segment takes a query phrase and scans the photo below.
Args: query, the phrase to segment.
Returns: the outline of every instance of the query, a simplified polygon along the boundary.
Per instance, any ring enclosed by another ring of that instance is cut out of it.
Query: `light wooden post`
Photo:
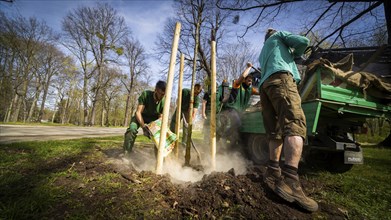
[[[182,97],[182,85],[183,81],[184,63],[184,54],[181,54],[180,61],[179,82],[178,80],[178,94],[176,114],[176,119],[175,132],[178,138],[176,141],[175,146],[175,155],[177,159],[179,155],[179,139],[181,115],[182,114],[181,109],[182,101],[181,103]]]
[[[167,127],[168,123],[168,119],[170,104],[173,82],[175,67],[176,58],[180,33],[181,23],[177,22],[175,28],[174,36],[173,39],[172,48],[169,67],[167,83],[166,91],[165,96],[165,102],[163,112],[163,117],[161,127],[161,131],[160,135],[159,146],[157,155],[156,168],[156,174],[162,174],[163,168],[163,152],[166,141]]]
[[[216,170],[216,107],[217,109],[216,102],[216,43],[215,41],[211,41],[211,96],[210,101],[211,99],[210,127],[210,134],[211,154],[211,167],[212,171]]]

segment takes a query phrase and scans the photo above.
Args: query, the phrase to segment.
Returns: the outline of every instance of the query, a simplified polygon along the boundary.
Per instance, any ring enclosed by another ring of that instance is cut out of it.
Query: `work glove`
[[[148,127],[145,125],[142,127],[144,136],[149,137],[147,138],[151,138],[152,134]]]

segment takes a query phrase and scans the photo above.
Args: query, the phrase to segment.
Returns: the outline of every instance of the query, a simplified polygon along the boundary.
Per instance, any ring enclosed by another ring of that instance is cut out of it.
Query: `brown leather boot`
[[[264,173],[263,177],[263,181],[267,184],[270,189],[274,191],[277,183],[281,176],[281,170],[279,167],[277,168],[269,166],[268,166],[265,173]]]
[[[310,198],[305,195],[302,189],[298,175],[294,175],[284,172],[283,171],[283,175],[280,179],[276,185],[275,192],[282,198],[289,202],[294,202],[296,203],[303,208],[311,212],[314,212],[318,210],[318,206],[317,202]]]

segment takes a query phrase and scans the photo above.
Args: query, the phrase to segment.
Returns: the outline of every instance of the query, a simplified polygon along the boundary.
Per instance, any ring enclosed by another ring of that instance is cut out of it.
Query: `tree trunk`
[[[41,104],[37,120],[39,122],[43,121],[42,120],[45,108],[45,104],[47,96],[47,92],[48,93],[46,88],[45,87],[44,91]]]
[[[66,115],[68,111],[69,96],[68,99],[65,100],[65,103],[62,109],[63,109],[63,110],[61,114],[61,124],[65,124],[67,120],[66,119]]]
[[[123,126],[125,126],[125,127],[129,125],[129,119],[130,119],[129,115],[130,101],[131,97],[129,92],[127,95],[125,110],[125,115]]]
[[[90,122],[89,125],[92,126],[95,124],[96,110],[96,108],[97,98],[95,97],[92,102],[91,115],[89,122]]]
[[[83,123],[84,126],[88,126],[89,125],[88,118],[88,80],[87,76],[84,76],[83,91]]]
[[[45,108],[45,105],[48,93],[50,83],[52,74],[50,74],[47,76],[47,80],[46,80],[44,85],[43,86],[43,94],[42,101],[38,117],[38,121],[41,122],[41,120],[42,120]]]
[[[95,125],[95,121],[96,115],[97,105],[99,101],[103,100],[102,93],[102,91],[101,86],[102,88],[103,75],[101,66],[98,64],[97,70],[99,75],[98,78],[98,82],[97,80],[96,87],[95,96],[92,103],[91,117],[90,121],[90,125]]]
[[[59,97],[56,97],[55,103],[54,110],[52,117],[51,122],[54,123],[54,120],[59,108],[57,107],[57,103],[58,99],[57,98]]]
[[[57,111],[55,107],[52,117],[51,122],[52,123],[54,123],[54,121],[56,114],[58,110]]]
[[[12,110],[15,105],[15,103],[17,103],[18,96],[15,92],[15,95],[13,99],[11,101],[8,109],[6,114],[4,122],[9,122],[11,118],[12,112]]]
[[[105,117],[106,119],[105,115],[106,117],[106,112],[105,108],[102,108],[101,117],[101,121],[100,126],[103,127],[105,126]]]
[[[107,102],[106,109],[105,125],[107,127],[111,126],[110,125],[110,119],[109,121],[110,117],[110,108],[111,102],[110,98]]]
[[[21,100],[19,95],[16,96],[18,96],[16,101],[15,110],[12,115],[11,121],[13,122],[17,122],[17,121],[19,117],[20,109],[22,104],[22,100]]]
[[[27,122],[31,122],[35,109],[36,105],[37,107],[37,102],[39,98],[41,91],[41,85],[38,85],[36,88],[36,90],[33,101],[31,104],[30,108],[28,113]],[[39,83],[38,79],[36,83],[39,84],[40,82]],[[39,120],[38,122],[40,122]]]
[[[101,121],[100,126],[103,127],[105,126],[105,118],[106,118],[105,116],[107,112],[106,111],[106,106],[105,108],[106,102],[105,100],[102,100],[102,105],[101,110],[102,108],[101,113]]]

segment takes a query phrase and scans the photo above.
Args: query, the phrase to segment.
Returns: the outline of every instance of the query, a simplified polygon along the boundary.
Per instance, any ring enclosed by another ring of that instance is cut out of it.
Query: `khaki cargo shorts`
[[[306,135],[306,121],[304,113],[301,106],[301,99],[295,82],[291,74],[287,72],[279,72],[270,76],[261,86],[261,90],[260,94],[262,107],[262,112],[265,129],[269,139],[282,139],[287,136],[301,136],[305,141]]]

